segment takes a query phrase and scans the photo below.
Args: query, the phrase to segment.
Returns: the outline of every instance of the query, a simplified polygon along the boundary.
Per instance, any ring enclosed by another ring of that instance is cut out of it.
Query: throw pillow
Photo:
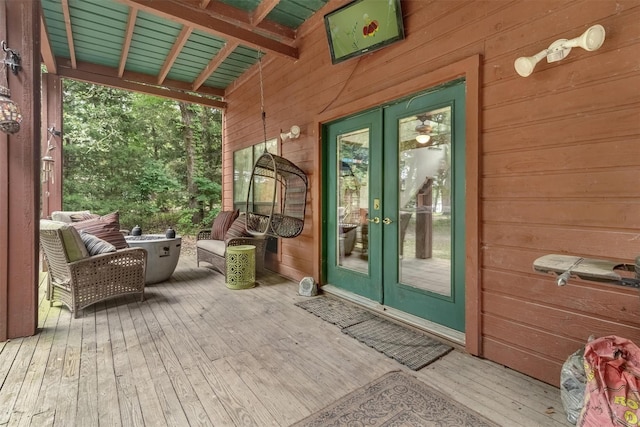
[[[79,213],[75,213],[70,215],[71,222],[77,222],[91,219],[95,219],[100,217],[100,215],[87,212],[83,212]]]
[[[93,219],[71,223],[71,225],[80,231],[84,231],[110,243],[115,246],[116,249],[123,249],[129,247],[123,235],[120,231],[119,213],[118,211]]]
[[[224,240],[227,232],[236,218],[237,218],[239,213],[238,209],[233,211],[221,211],[216,217],[213,222],[211,232],[211,238],[215,240]]]
[[[250,237],[252,235],[246,230],[245,217],[244,213],[238,216],[232,224],[226,234],[224,240],[228,240],[232,238],[246,237]]]
[[[115,252],[116,250],[115,246],[106,241],[86,232],[82,231],[80,234],[81,238],[87,249],[90,255],[99,255],[99,254]]]

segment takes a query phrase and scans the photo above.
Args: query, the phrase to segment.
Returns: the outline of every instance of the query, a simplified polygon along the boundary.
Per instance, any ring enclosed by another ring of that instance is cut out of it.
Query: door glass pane
[[[399,120],[399,192],[398,232],[399,256],[399,282],[404,284],[451,297],[451,202],[451,106],[439,109],[428,111]]]
[[[359,130],[339,135],[337,139],[337,177],[336,181],[337,207],[336,251],[337,257],[336,264],[342,267],[368,274],[369,270],[368,257],[368,226],[367,217],[369,194],[368,184],[369,180],[369,128]]]

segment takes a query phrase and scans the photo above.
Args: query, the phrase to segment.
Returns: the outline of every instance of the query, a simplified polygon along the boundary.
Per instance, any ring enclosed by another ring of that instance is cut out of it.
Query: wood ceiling
[[[225,91],[251,73],[261,56],[277,56],[294,61],[300,56],[296,42],[301,25],[310,20],[321,20],[325,14],[349,2],[345,0],[41,0],[42,8],[41,37],[41,53],[47,72],[69,78],[196,103],[218,108],[225,108]]]

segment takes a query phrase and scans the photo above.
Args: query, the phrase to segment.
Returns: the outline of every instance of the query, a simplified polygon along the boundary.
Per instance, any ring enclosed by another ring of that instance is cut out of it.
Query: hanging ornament
[[[7,67],[10,67],[12,72],[16,75],[21,68],[20,63],[20,55],[8,48],[5,41],[3,39],[1,46],[5,54],[0,73],[2,77],[0,85],[0,131],[10,134],[14,134],[20,130],[20,124],[23,118],[19,105],[10,99],[10,90],[8,86]]]

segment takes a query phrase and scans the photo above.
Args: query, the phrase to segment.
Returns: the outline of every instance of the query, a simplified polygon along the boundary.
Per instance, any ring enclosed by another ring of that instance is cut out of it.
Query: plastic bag
[[[640,395],[638,391],[640,387],[640,350],[634,343],[627,339],[614,336],[608,336],[593,340],[585,346],[584,362],[587,383],[584,406],[577,423],[581,427],[626,426],[638,426],[640,421]]]
[[[583,408],[586,383],[587,383],[584,366],[584,347],[569,356],[563,365],[561,371],[561,378],[560,385],[561,399],[567,418],[570,423],[575,425]]]

